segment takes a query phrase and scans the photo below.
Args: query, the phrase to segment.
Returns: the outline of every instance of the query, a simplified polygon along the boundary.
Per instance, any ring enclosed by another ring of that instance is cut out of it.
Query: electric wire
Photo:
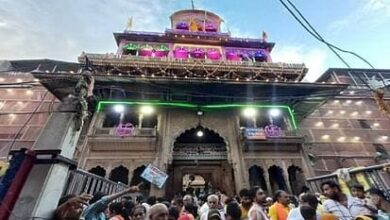
[[[306,26],[292,10],[283,0],[279,0],[279,1],[284,7],[305,30],[312,36],[319,41],[325,44],[340,60],[349,70],[349,71],[353,72],[352,68],[348,63],[336,50],[354,55],[355,56],[363,61],[367,64],[373,69],[375,69],[373,65],[371,63],[361,56],[354,52],[345,50],[326,41],[311,24],[300,11],[290,0],[286,0],[290,5],[298,14],[309,27],[309,28]],[[364,80],[363,80],[359,74],[355,75],[368,87],[370,91],[374,91],[368,83]]]

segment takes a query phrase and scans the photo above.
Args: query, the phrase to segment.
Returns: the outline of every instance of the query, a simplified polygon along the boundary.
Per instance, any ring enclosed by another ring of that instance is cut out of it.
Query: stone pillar
[[[263,173],[263,177],[264,177],[267,189],[268,196],[269,195],[273,195],[272,189],[269,177],[268,169],[266,166]]]
[[[287,187],[288,192],[292,193],[293,192],[291,188],[291,185],[289,180],[288,169],[286,164],[285,161],[282,161],[282,166],[283,174]]]
[[[54,162],[50,164],[36,164],[31,171],[13,210],[19,217],[11,216],[10,219],[29,219],[37,217],[42,218],[51,219],[53,212],[57,206],[57,202],[62,195],[63,190],[66,183],[69,168],[69,164],[60,162]],[[72,160],[81,130],[77,130],[75,120],[76,115],[70,111],[75,111],[74,105],[71,102],[71,100],[67,100],[57,109],[64,112],[56,112],[52,114],[33,147],[33,150],[36,151],[38,159],[43,156],[50,159],[52,155],[58,153],[59,157],[56,157]]]
[[[162,112],[159,118],[158,129],[158,133],[159,137],[158,142],[156,148],[156,155],[158,155],[153,163],[153,165],[157,166],[158,168],[164,172],[167,172],[169,157],[171,152],[170,151],[171,146],[170,145],[172,136],[170,133],[170,129],[169,124],[171,114],[169,110],[165,111],[167,112]],[[158,189],[157,187],[152,184],[151,183],[151,187],[150,191],[151,195],[153,195],[157,197],[166,195],[165,194],[165,190],[166,191],[165,187],[167,187],[165,183],[164,187],[162,189]]]

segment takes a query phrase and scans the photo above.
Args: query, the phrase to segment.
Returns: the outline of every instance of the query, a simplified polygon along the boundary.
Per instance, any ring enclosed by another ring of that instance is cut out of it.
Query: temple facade
[[[202,10],[181,10],[171,15],[171,28],[162,33],[141,32],[128,30],[114,34],[118,47],[117,54],[95,54],[83,53],[78,60],[82,63],[90,63],[93,67],[96,83],[95,93],[100,99],[84,140],[80,146],[76,156],[80,167],[93,173],[127,184],[135,184],[142,180],[140,175],[148,164],[152,164],[167,173],[169,177],[165,185],[161,190],[151,185],[153,193],[171,195],[188,188],[194,188],[200,192],[220,190],[232,195],[242,188],[258,185],[271,192],[281,188],[297,195],[305,184],[305,176],[309,176],[313,173],[303,149],[304,137],[297,131],[297,124],[325,100],[344,89],[345,85],[306,83],[300,82],[308,71],[303,64],[274,63],[270,57],[274,44],[268,41],[265,32],[262,39],[252,39],[238,38],[222,32],[220,26],[222,19],[214,13]],[[58,97],[63,92],[57,90]]]

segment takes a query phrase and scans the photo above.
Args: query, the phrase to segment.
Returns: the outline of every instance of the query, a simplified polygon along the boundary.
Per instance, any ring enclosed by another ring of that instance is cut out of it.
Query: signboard
[[[280,137],[283,136],[283,132],[281,128],[275,125],[271,124],[266,126],[264,127],[266,128],[245,128],[245,132],[244,133],[245,137],[249,140],[265,140],[269,137],[270,138]]]
[[[133,124],[129,123],[124,124],[120,123],[115,129],[115,135],[118,136],[122,137],[127,136],[133,136],[134,134],[134,128]]]
[[[245,137],[249,140],[266,140],[266,135],[263,129],[261,128],[245,128]]]
[[[272,125],[267,125],[264,129],[265,133],[267,137],[281,137],[283,133],[281,128],[275,125],[271,124]]]
[[[156,167],[150,164],[149,164],[143,172],[142,171],[141,177],[158,187],[160,189],[162,188],[168,177],[168,175],[167,174]]]

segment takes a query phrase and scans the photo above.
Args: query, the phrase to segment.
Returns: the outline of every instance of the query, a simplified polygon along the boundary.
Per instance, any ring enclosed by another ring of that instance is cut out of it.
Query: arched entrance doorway
[[[227,146],[223,138],[216,132],[206,127],[199,126],[197,127],[186,130],[177,137],[174,143],[173,150],[173,160],[168,169],[170,176],[168,181],[173,187],[167,188],[167,195],[171,196],[177,193],[183,193],[183,185],[186,175],[193,176],[198,179],[203,178],[203,186],[197,184],[196,188],[197,188],[200,194],[212,193],[218,191],[224,192],[230,195],[234,195],[234,183],[233,170],[227,159],[228,152],[227,150]],[[177,192],[178,188],[181,192]]]
[[[260,167],[256,165],[254,165],[249,168],[249,170],[248,168],[249,176],[250,187],[255,187],[257,186],[262,188],[262,189],[266,191],[268,190],[264,176],[264,170]]]

